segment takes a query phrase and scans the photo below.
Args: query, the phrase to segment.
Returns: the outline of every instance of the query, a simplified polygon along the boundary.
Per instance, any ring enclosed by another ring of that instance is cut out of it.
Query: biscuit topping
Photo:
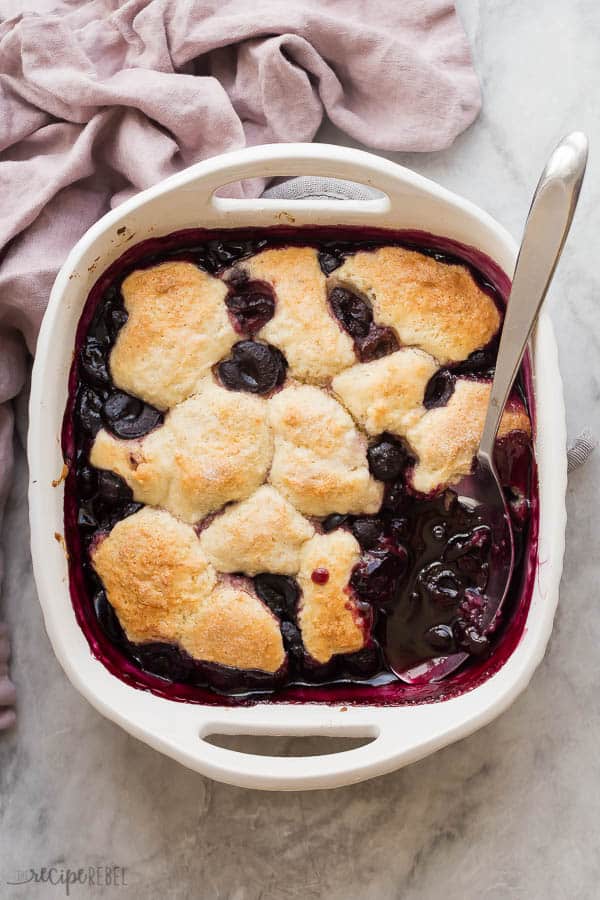
[[[395,628],[408,628],[407,660],[484,644],[477,624],[490,563],[487,533],[475,514],[461,508],[451,486],[470,472],[485,418],[501,315],[492,295],[471,267],[396,245],[337,243],[326,250],[279,238],[257,242],[207,241],[208,250],[185,250],[166,261],[142,265],[108,288],[79,349],[76,393],[78,522],[94,587],[129,642],[160,655],[168,644],[186,671],[216,667],[269,677],[269,684],[317,682],[333,671],[367,678],[381,670],[382,635],[393,618]],[[515,393],[505,411],[498,438],[517,435],[514,452],[530,452],[531,423],[523,401]],[[528,499],[516,490],[512,501],[522,526],[527,520]]]

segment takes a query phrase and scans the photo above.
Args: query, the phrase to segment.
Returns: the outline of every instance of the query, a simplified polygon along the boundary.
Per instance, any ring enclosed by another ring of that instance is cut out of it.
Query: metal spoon
[[[483,631],[488,631],[497,618],[508,591],[514,567],[514,542],[509,512],[493,458],[495,441],[503,412],[522,360],[527,343],[547,292],[571,225],[587,163],[588,141],[582,132],[574,132],[562,139],[550,157],[535,191],[525,227],[504,320],[487,414],[477,454],[474,472],[457,485],[456,491],[461,503],[478,509],[491,529],[493,550],[491,555],[489,581],[485,592],[487,600],[483,615]],[[389,665],[403,681],[411,684],[435,682],[445,678],[468,658],[468,653],[459,653],[430,660],[406,670],[406,663],[394,666],[394,647],[387,649]]]

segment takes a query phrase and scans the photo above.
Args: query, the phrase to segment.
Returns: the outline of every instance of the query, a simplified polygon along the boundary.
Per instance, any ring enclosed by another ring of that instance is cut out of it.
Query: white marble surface
[[[570,478],[567,553],[560,608],[548,653],[528,689],[507,713],[477,734],[412,767],[368,783],[327,793],[268,795],[215,784],[184,769],[136,741],[97,714],[70,686],[49,649],[35,595],[27,546],[25,468],[21,454],[3,535],[7,556],[4,607],[14,630],[14,673],[20,700],[18,728],[0,738],[0,897],[60,897],[62,888],[6,886],[20,869],[53,865],[80,866],[113,864],[127,866],[125,889],[74,888],[70,896],[191,897],[243,900],[391,898],[465,900],[594,898],[600,896],[600,858],[598,854],[600,744],[600,619],[597,596],[599,454]],[[592,154],[581,206],[549,302],[558,332],[571,432],[589,424],[600,435],[599,395],[600,283],[597,266],[600,225],[600,7],[595,0],[462,0],[458,6],[470,35],[484,91],[484,111],[478,122],[446,153],[394,157],[482,204],[518,235],[543,158],[563,132],[578,127],[591,134]],[[344,137],[324,128],[323,139],[344,141]]]

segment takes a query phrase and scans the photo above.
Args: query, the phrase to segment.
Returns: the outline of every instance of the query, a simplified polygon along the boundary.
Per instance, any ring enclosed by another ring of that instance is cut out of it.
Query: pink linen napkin
[[[0,485],[0,508],[10,480],[12,433],[11,399],[21,390],[25,380],[27,352],[33,353],[37,333],[54,276],[71,246],[98,217],[130,195],[191,164],[219,152],[266,142],[312,140],[325,114],[350,137],[380,150],[428,151],[447,147],[479,114],[480,95],[466,40],[452,3],[443,0],[298,0],[292,4],[274,0],[89,0],[67,0],[51,12],[14,14],[15,9],[49,9],[49,1],[0,0],[0,87]],[[8,648],[4,631],[0,634],[0,726],[13,720],[1,712],[14,698],[6,674]],[[260,192],[261,186],[253,182],[238,190]]]

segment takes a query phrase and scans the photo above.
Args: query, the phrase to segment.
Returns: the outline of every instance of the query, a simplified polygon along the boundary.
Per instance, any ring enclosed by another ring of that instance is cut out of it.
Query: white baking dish
[[[508,233],[485,212],[426,179],[377,156],[346,148],[315,144],[286,144],[251,148],[209,159],[134,197],[96,223],[74,247],[56,279],[39,338],[32,380],[28,452],[30,469],[29,500],[34,571],[46,626],[56,655],[74,686],[101,712],[141,740],[203,774],[228,783],[262,789],[284,790],[335,787],[379,775],[414,761],[474,731],[502,712],[526,686],[546,647],[557,602],[564,547],[566,472],[564,405],[553,330],[548,318],[541,317],[533,345],[534,386],[537,414],[536,452],[539,471],[540,522],[538,568],[526,626],[518,645],[503,667],[478,687],[452,699],[422,705],[395,707],[265,704],[244,708],[211,707],[171,701],[131,687],[110,673],[93,655],[77,622],[70,599],[64,546],[57,538],[63,531],[63,491],[60,434],[77,323],[89,290],[100,273],[132,243],[185,228],[333,224],[419,229],[460,241],[488,254],[506,273],[513,273],[517,247]],[[376,200],[339,202],[327,199],[302,201],[232,200],[213,196],[219,186],[245,177],[311,174],[349,179],[379,188],[386,196]],[[338,753],[298,758],[259,756],[213,746],[204,739],[211,734],[278,734],[370,737],[365,745]]]

